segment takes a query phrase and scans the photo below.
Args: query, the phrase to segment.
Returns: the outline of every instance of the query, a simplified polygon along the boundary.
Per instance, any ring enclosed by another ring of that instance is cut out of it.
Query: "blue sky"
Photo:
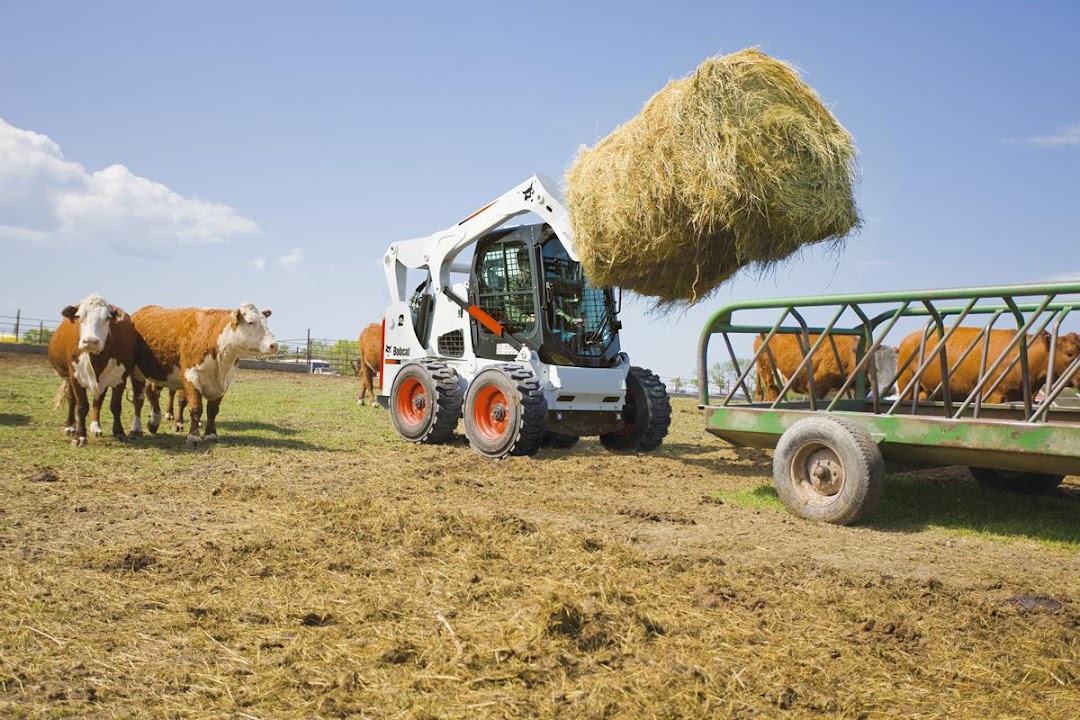
[[[537,171],[560,179],[580,145],[592,143],[638,112],[652,94],[708,57],[753,46],[797,66],[856,138],[862,176],[856,194],[866,225],[840,255],[814,251],[764,277],[739,277],[698,307],[679,315],[650,316],[648,301],[627,302],[622,344],[636,362],[667,376],[692,374],[698,333],[706,318],[725,302],[759,297],[1080,279],[1080,42],[1080,4],[1072,2],[979,3],[623,2],[540,3],[4,2],[0,10],[0,314],[59,318],[59,309],[95,291],[131,311],[147,304],[234,307],[247,300],[274,310],[270,324],[278,338],[351,337],[380,316],[388,297],[379,262],[388,244],[445,228]]]

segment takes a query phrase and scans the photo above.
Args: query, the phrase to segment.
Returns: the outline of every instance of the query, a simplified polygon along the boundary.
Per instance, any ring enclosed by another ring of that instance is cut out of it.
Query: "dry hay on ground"
[[[700,300],[744,266],[764,268],[783,260],[807,244],[840,239],[860,223],[853,197],[855,150],[852,137],[790,66],[753,49],[706,60],[692,76],[669,83],[648,102],[641,112],[590,149],[582,148],[566,176],[567,194],[577,250],[591,278],[600,285],[616,285],[658,298],[659,303]]]
[[[241,371],[230,390],[221,443],[198,452],[188,451],[182,432],[120,444],[106,437],[74,452],[59,431],[62,417],[47,405],[56,380],[44,359],[8,361],[0,357],[0,614],[0,716],[35,718],[706,718],[1008,717],[1073,718],[1080,716],[1080,562],[1075,543],[1055,548],[1013,537],[969,538],[925,526],[934,516],[914,506],[918,525],[841,528],[800,522],[778,509],[748,507],[710,494],[746,490],[769,481],[769,455],[763,451],[733,448],[703,433],[701,415],[690,399],[675,399],[671,434],[655,454],[613,455],[588,438],[573,448],[491,463],[475,456],[460,436],[448,446],[408,446],[393,435],[386,413],[355,405],[355,379]],[[1080,487],[1071,478],[1057,500],[1075,515]],[[974,486],[965,472],[949,471],[927,483]],[[1021,518],[1025,511],[1004,501],[995,508]]]

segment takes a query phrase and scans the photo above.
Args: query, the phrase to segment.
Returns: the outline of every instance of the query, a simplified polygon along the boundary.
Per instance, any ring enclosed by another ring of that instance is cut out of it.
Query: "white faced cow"
[[[143,381],[152,381],[156,387],[148,390],[152,413],[148,422],[148,430],[156,432],[161,420],[159,397],[162,386],[181,391],[190,413],[189,444],[194,445],[202,440],[213,441],[217,439],[215,421],[221,401],[233,378],[238,361],[242,358],[272,355],[277,351],[277,344],[267,325],[271,310],[259,311],[253,303],[244,303],[236,310],[187,308],[177,309],[147,306],[132,315],[138,338],[134,379],[136,417],[141,416],[144,395]],[[207,401],[207,416],[204,437],[199,436],[204,396]]]
[[[74,437],[73,444],[78,447],[87,444],[86,418],[89,408],[88,392],[94,402],[90,433],[101,437],[100,411],[106,393],[111,386],[113,392],[110,407],[113,417],[112,436],[120,441],[125,439],[120,417],[123,392],[128,377],[134,368],[136,339],[135,330],[130,316],[120,308],[109,304],[95,292],[78,304],[65,307],[61,313],[64,319],[51,337],[49,345],[49,359],[54,369],[64,381],[58,394],[58,402],[66,396],[69,404],[65,432]],[[131,431],[137,434],[140,428],[137,417]]]

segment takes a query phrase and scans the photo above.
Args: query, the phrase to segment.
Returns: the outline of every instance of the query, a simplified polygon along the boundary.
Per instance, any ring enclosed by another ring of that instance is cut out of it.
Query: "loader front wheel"
[[[616,432],[601,434],[599,438],[602,446],[611,451],[651,451],[658,447],[668,432],[671,418],[670,398],[658,376],[647,369],[635,366],[630,368],[626,381],[627,395],[623,412],[624,428]]]
[[[439,361],[427,359],[406,364],[398,373],[392,386],[389,405],[392,423],[396,432],[406,441],[433,444],[445,442],[452,437],[461,413],[462,399],[456,371]]]
[[[540,447],[545,434],[547,406],[540,384],[530,369],[513,365],[492,366],[480,372],[471,383],[466,394],[464,408],[465,431],[473,450],[482,456],[497,459],[512,455],[533,455]]]

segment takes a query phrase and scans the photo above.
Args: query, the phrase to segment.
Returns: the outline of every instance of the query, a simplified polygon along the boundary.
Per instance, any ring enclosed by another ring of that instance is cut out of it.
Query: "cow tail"
[[[60,385],[53,402],[54,408],[59,408],[64,400],[67,397],[69,389],[68,379],[64,379]]]

